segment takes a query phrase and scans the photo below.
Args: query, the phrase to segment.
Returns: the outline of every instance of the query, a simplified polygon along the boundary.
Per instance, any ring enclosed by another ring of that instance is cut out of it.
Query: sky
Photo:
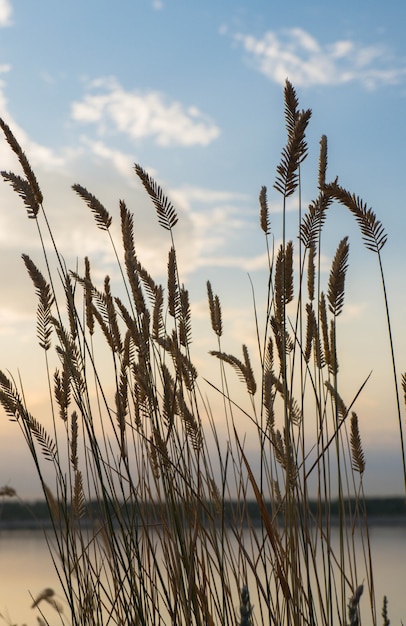
[[[382,256],[391,310],[399,375],[406,370],[405,296],[404,281],[406,209],[404,197],[406,73],[405,4],[401,1],[362,0],[358,2],[243,0],[208,0],[198,3],[176,0],[60,1],[0,0],[0,116],[9,124],[26,153],[38,177],[58,246],[71,268],[86,254],[92,259],[95,280],[112,271],[112,252],[102,232],[95,229],[92,217],[70,186],[79,182],[100,199],[116,220],[112,232],[118,234],[118,201],[123,198],[134,213],[136,248],[140,259],[157,280],[164,280],[169,242],[157,223],[154,210],[134,174],[133,163],[140,163],[159,182],[179,212],[176,241],[182,277],[190,291],[195,328],[194,349],[205,354],[196,358],[204,371],[208,350],[216,347],[214,334],[208,342],[209,327],[206,297],[207,278],[222,301],[226,351],[237,353],[243,341],[255,350],[251,280],[259,303],[267,283],[266,249],[259,225],[258,193],[266,184],[276,242],[280,236],[281,199],[272,188],[285,137],[282,89],[287,77],[295,86],[301,107],[313,109],[307,136],[310,154],[302,168],[302,194],[304,206],[317,196],[317,165],[320,136],[327,135],[329,150],[328,180],[335,178],[373,207],[389,235]],[[342,236],[350,236],[350,266],[342,325],[342,384],[350,399],[372,370],[371,380],[357,405],[367,464],[365,486],[370,495],[404,494],[398,428],[383,300],[377,259],[364,248],[353,218],[337,206],[326,224],[326,269]],[[0,368],[21,376],[30,406],[41,412],[46,392],[41,372],[42,355],[35,338],[35,297],[20,256],[24,252],[40,263],[40,245],[32,222],[8,185],[0,183]],[[17,425],[0,416],[0,483],[15,487],[21,497],[36,497],[40,493]],[[20,172],[8,145],[0,137],[0,169]],[[297,218],[293,210],[288,213],[292,239],[297,240]]]

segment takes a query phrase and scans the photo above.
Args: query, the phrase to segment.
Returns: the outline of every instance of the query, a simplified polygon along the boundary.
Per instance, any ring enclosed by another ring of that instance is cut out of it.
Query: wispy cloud
[[[200,268],[212,266],[235,268],[250,270],[262,269],[266,267],[266,255],[244,257],[238,250],[230,252],[230,241],[237,240],[243,232],[248,232],[252,227],[252,216],[246,208],[252,200],[245,194],[188,186],[184,186],[169,190],[169,194],[174,203],[190,221],[190,228],[184,241],[185,247],[184,254],[188,255],[187,263],[182,266],[187,268],[188,273]]]
[[[268,31],[260,39],[248,34],[236,33],[233,39],[244,48],[252,65],[271,80],[283,85],[287,77],[297,86],[328,85],[337,85],[353,82],[358,82],[368,89],[374,89],[382,85],[397,84],[406,78],[406,65],[400,61],[396,62],[386,48],[380,45],[364,46],[349,39],[339,40],[329,44],[323,44],[310,34],[301,28],[290,28],[278,32]]]
[[[9,0],[0,0],[0,27],[3,27],[11,25],[12,6]]]
[[[94,141],[84,136],[82,140],[83,145],[100,161],[106,162],[114,167],[117,172],[125,178],[128,182],[135,181],[135,177],[132,165],[134,161],[134,155],[112,148],[105,144],[103,141],[99,140]]]
[[[133,140],[151,137],[159,146],[176,146],[208,145],[219,136],[220,131],[216,124],[206,116],[195,106],[185,106],[179,102],[170,100],[162,93],[155,91],[142,92],[126,90],[112,77],[94,80],[89,86],[89,91],[82,100],[73,103],[71,111],[71,118],[78,122],[97,125],[98,134],[102,136],[108,133],[123,133]]]

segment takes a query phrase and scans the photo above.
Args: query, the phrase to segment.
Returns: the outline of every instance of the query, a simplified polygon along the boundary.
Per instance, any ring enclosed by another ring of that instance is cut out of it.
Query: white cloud
[[[259,214],[252,214],[253,198],[246,194],[184,185],[177,188],[168,189],[168,195],[175,208],[183,212],[182,221],[186,216],[191,225],[184,243],[187,254],[187,262],[181,266],[188,274],[200,268],[209,267],[235,268],[247,272],[263,270],[268,267],[268,257],[266,251],[256,254],[256,247],[252,248],[248,245],[247,250],[255,250],[252,255],[249,251],[245,257],[241,250],[241,242],[250,239],[254,242],[257,236],[262,242],[262,236],[259,225]],[[272,216],[282,213],[283,207],[279,201],[268,201],[272,224]],[[287,200],[285,211],[292,212],[298,210],[297,199],[292,197]],[[323,255],[321,259],[321,271],[329,272],[331,260]],[[276,248],[280,245],[281,241],[275,241]],[[301,205],[306,206],[307,202],[303,200]]]
[[[11,23],[12,6],[9,0],[0,0],[0,27],[9,26]]]
[[[163,1],[161,0],[152,0],[152,6],[154,10],[159,10],[163,9],[164,5]]]
[[[206,267],[210,266],[228,268],[235,268],[248,272],[260,270],[265,270],[269,264],[267,253],[265,253],[251,257],[247,257],[235,255],[207,257],[202,258],[201,267]]]
[[[301,28],[290,28],[277,33],[270,30],[261,38],[239,33],[234,36],[235,41],[242,45],[256,69],[275,82],[283,84],[287,77],[295,86],[328,85],[336,85],[352,82],[358,82],[368,89],[373,89],[385,84],[397,84],[406,77],[406,66],[391,61],[388,51],[381,46],[363,46],[350,40],[341,40],[328,44],[322,44]]]
[[[172,190],[171,191],[172,196],[184,209],[191,210],[193,202],[198,202],[204,204],[219,202],[229,202],[233,200],[248,200],[247,196],[244,194],[232,192],[214,190],[186,185]]]
[[[218,137],[220,132],[217,126],[194,106],[185,107],[180,102],[170,101],[160,92],[152,91],[147,92],[135,91],[127,91],[113,78],[104,78],[91,82],[90,87],[90,93],[86,94],[82,100],[72,103],[71,116],[73,120],[84,123],[97,125],[98,134],[102,136],[108,133],[117,132],[125,134],[134,141],[147,137],[152,137],[158,145],[165,146],[175,145],[182,146],[202,145],[206,146]]]
[[[83,136],[82,140],[83,142],[96,158],[106,161],[115,168],[118,173],[119,173],[130,182],[135,180],[134,172],[132,165],[134,161],[134,156],[116,149],[111,148],[101,141],[93,141]]]
[[[247,212],[246,207],[252,200],[244,194],[189,186],[169,190],[169,195],[175,206],[186,213],[191,223],[191,229],[184,243],[188,254],[187,262],[182,267],[189,272],[193,272],[198,268],[210,266],[237,268],[248,271],[266,268],[266,255],[250,256],[245,257],[237,251],[230,253],[226,250],[233,239],[239,238],[244,231],[248,232],[252,226],[252,216]]]

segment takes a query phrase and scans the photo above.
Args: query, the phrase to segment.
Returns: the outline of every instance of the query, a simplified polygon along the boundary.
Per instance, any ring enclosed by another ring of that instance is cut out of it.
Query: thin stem
[[[381,277],[384,299],[386,316],[390,347],[393,376],[395,388],[395,392],[399,429],[400,441],[402,457],[402,466],[403,470],[405,493],[406,491],[406,464],[405,449],[400,401],[399,389],[395,356],[394,345],[389,307],[387,294],[385,277],[384,275],[382,261],[380,252],[378,250],[378,258]]]

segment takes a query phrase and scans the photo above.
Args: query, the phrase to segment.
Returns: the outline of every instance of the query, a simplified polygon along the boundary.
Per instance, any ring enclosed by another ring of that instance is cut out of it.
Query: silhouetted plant
[[[358,223],[366,247],[377,254],[386,298],[380,253],[388,238],[374,211],[335,181],[327,184],[327,139],[321,138],[317,198],[304,210],[298,193],[299,245],[287,233],[286,200],[298,190],[307,153],[306,130],[312,113],[300,110],[295,90],[288,80],[285,87],[286,142],[276,174],[275,188],[283,197],[281,244],[275,248],[266,187],[261,187],[259,220],[268,256],[267,295],[263,310],[255,307],[253,313],[259,345],[256,356],[244,341],[236,356],[223,350],[222,340],[227,331],[219,297],[207,281],[208,314],[217,344],[210,354],[217,359],[219,379],[201,380],[193,361],[191,309],[188,290],[182,282],[175,241],[178,213],[162,189],[139,164],[134,170],[156,209],[159,224],[169,233],[166,288],[154,280],[135,253],[133,216],[123,200],[120,204],[123,265],[111,229],[114,217],[82,184],[72,186],[94,215],[96,225],[110,240],[124,285],[124,296],[114,295],[109,275],[101,287],[93,282],[91,259],[86,255],[81,268],[68,272],[61,253],[54,243],[54,260],[43,244],[44,229],[54,241],[39,185],[26,157],[9,127],[0,120],[5,137],[20,161],[24,176],[2,171],[3,177],[22,198],[30,219],[35,220],[42,245],[46,270],[42,271],[27,254],[22,256],[38,298],[37,337],[44,354],[51,396],[52,426],[45,426],[29,412],[29,400],[11,377],[0,371],[0,401],[7,416],[19,423],[43,487],[54,530],[53,557],[70,611],[69,623],[79,626],[99,624],[227,624],[330,625],[341,623],[359,624],[361,592],[359,577],[365,578],[372,623],[376,624],[375,598],[363,484],[366,463],[358,418],[353,407],[367,380],[361,381],[354,397],[342,398],[338,350],[339,318],[345,305],[345,282],[349,267],[349,238],[339,240],[326,285],[320,266],[323,227],[336,201],[346,205]],[[332,537],[333,494],[338,493],[339,543],[335,546]],[[213,404],[223,403],[227,441],[219,433],[219,412],[204,399],[211,390]],[[235,386],[235,373],[249,396],[249,409],[242,408]],[[245,439],[247,431],[257,444],[255,464],[249,460]],[[356,528],[364,547],[364,560],[358,562],[353,541]],[[44,480],[43,460],[53,465],[55,481],[49,486]],[[309,481],[316,482],[317,507],[310,506]],[[396,390],[399,399],[392,339],[390,334]],[[99,345],[104,341],[109,351],[110,363]],[[55,346],[56,364],[53,370],[51,343]],[[345,506],[350,496],[356,502],[354,507]]]

